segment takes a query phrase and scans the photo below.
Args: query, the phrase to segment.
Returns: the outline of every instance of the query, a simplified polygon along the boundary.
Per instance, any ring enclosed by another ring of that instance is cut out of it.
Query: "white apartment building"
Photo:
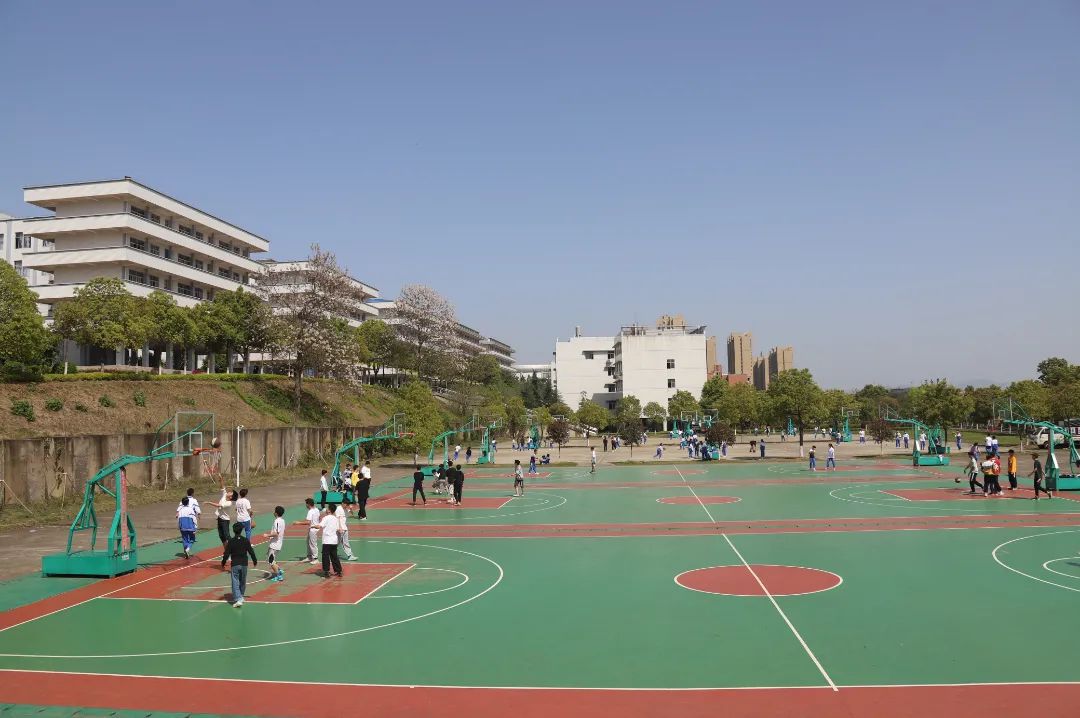
[[[22,259],[24,268],[52,273],[53,282],[33,287],[43,303],[50,304],[73,297],[75,290],[90,280],[101,277],[121,279],[133,295],[145,296],[157,289],[172,294],[179,304],[190,306],[213,297],[216,290],[234,290],[249,285],[264,268],[249,255],[269,250],[268,240],[129,178],[122,179],[24,188],[24,201],[55,213],[51,216],[21,220],[24,232],[55,244],[50,250],[25,252]]]
[[[535,375],[540,379],[546,379],[553,382],[553,376],[554,368],[552,363],[540,364],[519,364],[515,363],[510,368],[513,373],[520,379],[527,379]]]
[[[25,264],[24,255],[31,252],[50,251],[53,247],[53,241],[40,239],[31,235],[25,225],[25,220],[5,214],[0,213],[0,258],[13,266],[29,285],[46,285],[52,282],[53,277],[50,273],[29,268]]]
[[[490,337],[482,337],[480,344],[485,354],[493,356],[503,369],[510,369],[514,366],[513,358],[514,350],[511,346],[500,340]]]
[[[270,274],[276,275],[274,283],[261,285],[260,290],[275,311],[281,311],[283,294],[298,293],[305,291],[310,287],[309,264],[308,260],[283,261],[265,260],[260,262]],[[349,316],[343,317],[351,326],[356,327],[367,319],[378,317],[379,311],[376,306],[367,302],[379,299],[379,290],[372,285],[347,275],[348,286],[341,289],[350,292],[355,301],[351,302],[352,310]]]
[[[705,327],[665,326],[657,328],[631,326],[623,327],[616,337],[581,337],[579,328],[573,338],[556,341],[553,380],[563,401],[575,408],[583,398],[592,400],[612,410],[623,395],[632,395],[640,400],[642,407],[654,401],[666,408],[668,399],[681,389],[698,397],[707,378]]]
[[[608,408],[614,408],[615,401],[619,398],[616,387],[614,363],[615,355],[615,337],[581,336],[580,328],[576,328],[574,337],[567,340],[557,340],[554,353],[552,381],[563,402],[576,410],[582,399],[588,399]]]

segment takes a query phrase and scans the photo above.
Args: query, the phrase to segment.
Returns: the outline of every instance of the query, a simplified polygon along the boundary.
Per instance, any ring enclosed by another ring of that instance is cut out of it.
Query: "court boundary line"
[[[726,533],[721,533],[721,535],[759,585],[762,591],[782,618],[833,691],[838,692],[838,688],[799,632],[761,579],[734,544]],[[687,482],[687,487],[713,523],[717,523],[711,513],[692,487]],[[678,474],[682,477],[681,471],[674,465]]]
[[[1080,529],[1072,529],[1066,530],[1056,531],[1019,537],[1001,543],[992,550],[991,555],[995,562],[1002,567],[1023,577],[1051,586],[1075,592],[1080,592],[1080,588],[1067,586],[1032,575],[1023,572],[1006,564],[998,558],[998,551],[1009,544],[1033,538],[1069,533],[1080,533]]]
[[[798,566],[782,564],[754,564],[766,567],[797,568],[831,574],[840,580],[834,585],[826,588],[797,593],[781,594],[785,597],[811,595],[832,590],[843,584],[843,577],[839,574],[828,570],[805,566]],[[727,568],[736,567],[738,564],[727,564],[727,565],[703,567],[695,569],[689,569],[678,574],[673,579],[676,584],[684,589],[706,594],[736,597],[747,597],[754,598],[759,597],[749,594],[732,594],[720,593],[699,589],[680,583],[678,579],[685,574],[700,570],[706,570],[714,568]]]

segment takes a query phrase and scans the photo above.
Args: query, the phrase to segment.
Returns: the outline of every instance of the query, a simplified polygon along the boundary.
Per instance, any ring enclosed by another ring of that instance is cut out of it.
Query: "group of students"
[[[336,577],[342,577],[343,572],[339,554],[339,546],[344,552],[347,561],[354,561],[356,557],[352,550],[349,538],[348,513],[354,506],[347,497],[341,504],[330,502],[321,510],[316,508],[314,499],[309,498],[305,501],[307,509],[306,518],[295,523],[308,527],[306,561],[313,565],[319,564],[321,559],[322,576],[329,579],[331,566]]]
[[[831,470],[836,471],[835,446],[829,442],[827,450],[825,471]],[[809,451],[809,470],[813,472],[817,472],[817,449],[816,445],[812,445]]]
[[[449,503],[453,505],[460,505],[462,501],[462,495],[465,476],[460,464],[439,464],[434,473],[432,489],[435,494],[447,494]],[[418,492],[425,506],[427,501],[423,486],[424,473],[417,463],[413,476],[412,505],[416,505],[416,497]]]
[[[223,545],[229,541],[232,521],[229,512],[230,507],[235,511],[236,524],[241,526],[241,530],[250,542],[253,525],[251,504],[247,497],[248,489],[230,490],[223,486],[219,502],[207,502],[214,507],[219,539]],[[176,514],[185,559],[190,559],[192,549],[196,543],[199,520],[201,516],[201,506],[195,495],[195,488],[188,488],[177,507]]]
[[[372,471],[368,460],[354,467],[352,463],[347,463],[339,473],[331,476],[327,470],[323,469],[320,476],[321,508],[325,508],[328,504],[327,495],[331,489],[341,491],[344,498],[343,502],[351,507],[355,506],[359,520],[367,520],[367,513],[366,509],[370,494],[370,489],[372,481]]]
[[[968,452],[969,460],[967,470],[969,485],[968,495],[977,495],[976,488],[980,489],[984,497],[1001,498],[1004,494],[999,480],[1002,470],[1001,458],[996,437],[987,437],[985,459],[980,462],[978,445],[973,443]],[[1039,500],[1039,493],[1045,493],[1048,498],[1053,498],[1053,493],[1042,486],[1045,475],[1038,454],[1032,453],[1033,469],[1028,475],[1033,480],[1034,500]],[[1018,462],[1016,452],[1010,448],[1007,457],[1006,471],[1009,484],[1008,491],[1016,490],[1017,486]],[[981,472],[983,480],[981,484],[978,479]],[[956,481],[961,481],[957,476]]]

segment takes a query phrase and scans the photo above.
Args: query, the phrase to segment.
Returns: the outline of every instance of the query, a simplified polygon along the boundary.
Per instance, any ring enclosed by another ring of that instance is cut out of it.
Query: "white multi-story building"
[[[619,396],[616,387],[614,363],[615,353],[615,337],[582,336],[578,327],[574,336],[567,340],[557,340],[554,355],[552,381],[562,401],[576,410],[582,399],[594,401],[606,408],[613,408]]]
[[[267,300],[277,312],[288,301],[282,301],[285,294],[303,292],[310,286],[309,262],[305,260],[287,261],[266,260],[261,263],[270,274],[276,275],[272,283],[264,282],[261,288]],[[367,319],[376,318],[379,312],[376,306],[367,302],[379,299],[379,291],[376,287],[347,275],[348,287],[342,287],[342,291],[349,291],[354,300],[350,302],[352,309],[349,316],[343,317],[351,326],[356,327]]]
[[[269,250],[268,240],[129,178],[114,180],[30,187],[24,189],[24,201],[55,213],[51,216],[22,220],[23,232],[54,243],[50,250],[23,253],[23,267],[53,274],[53,283],[33,287],[42,302],[48,305],[74,296],[74,291],[92,279],[102,277],[120,279],[136,296],[145,296],[157,289],[172,294],[179,304],[190,306],[213,297],[217,290],[234,290],[249,285],[264,268],[250,255]]]
[[[681,389],[698,397],[707,378],[707,356],[705,327],[669,326],[656,327],[624,326],[616,337],[589,337],[580,335],[580,329],[570,340],[560,340],[556,343],[553,380],[563,401],[574,407],[583,399],[590,399],[611,410],[621,396],[632,395],[640,401],[643,407],[650,402],[656,402],[666,408],[668,399]]]
[[[540,364],[518,364],[516,363],[512,365],[511,370],[519,379],[527,379],[535,375],[539,379],[553,380],[553,376],[554,368],[552,363]]]
[[[46,285],[52,282],[52,277],[50,273],[29,268],[25,264],[24,257],[25,253],[49,251],[53,248],[53,241],[36,238],[31,235],[25,226],[26,220],[0,213],[0,258],[12,265],[21,276],[25,279],[29,285]]]
[[[509,345],[497,339],[490,337],[483,337],[480,343],[485,354],[493,356],[503,369],[510,369],[514,364],[513,359],[514,349]]]

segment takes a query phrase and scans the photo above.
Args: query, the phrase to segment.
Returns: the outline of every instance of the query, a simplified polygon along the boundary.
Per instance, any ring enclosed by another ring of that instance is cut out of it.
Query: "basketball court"
[[[1069,494],[1035,503],[1026,489],[1001,499],[964,496],[955,480],[961,468],[923,469],[886,461],[845,462],[837,472],[808,472],[801,463],[739,462],[692,464],[550,468],[527,480],[525,496],[514,498],[509,466],[473,467],[468,471],[461,508],[428,493],[428,507],[410,505],[410,475],[376,487],[366,522],[349,523],[356,561],[344,563],[345,577],[324,579],[303,558],[305,529],[290,526],[283,583],[267,582],[263,534],[244,607],[233,609],[213,529],[201,531],[193,560],[178,558],[179,542],[140,548],[138,572],[103,581],[30,577],[0,587],[0,704],[52,706],[48,715],[100,714],[101,710],[220,715],[321,716],[360,710],[382,716],[597,716],[816,716],[1003,715],[1074,716],[1080,714],[1080,610],[1080,503]],[[260,532],[270,525],[269,508],[252,495]],[[290,524],[304,515],[295,505],[285,515]]]

